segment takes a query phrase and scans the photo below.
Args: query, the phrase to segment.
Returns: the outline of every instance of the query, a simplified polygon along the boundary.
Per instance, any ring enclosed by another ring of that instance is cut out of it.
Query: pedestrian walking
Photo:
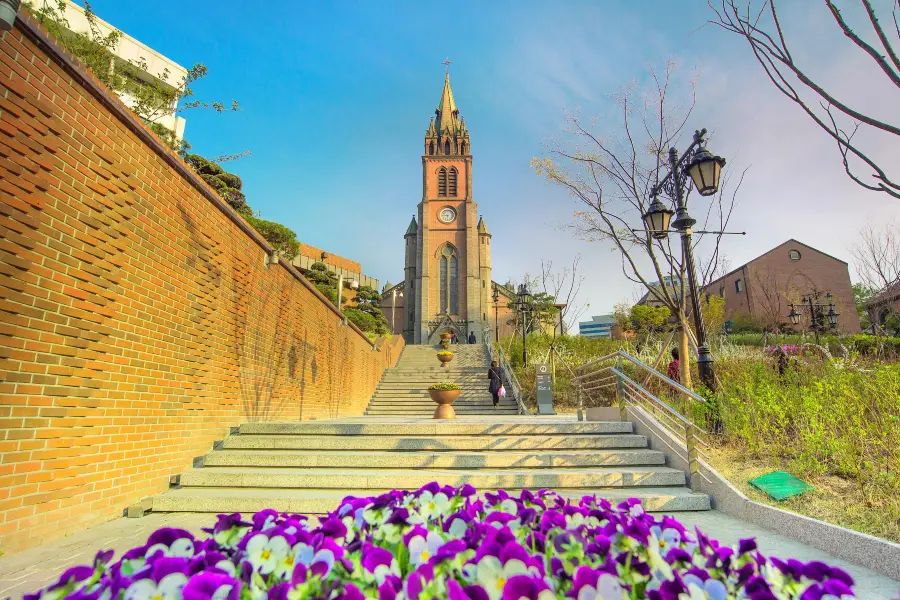
[[[499,365],[497,361],[492,361],[488,373],[488,378],[490,379],[489,390],[492,396],[493,404],[495,408],[498,406],[501,395],[504,395],[502,380],[504,374],[503,370]]]

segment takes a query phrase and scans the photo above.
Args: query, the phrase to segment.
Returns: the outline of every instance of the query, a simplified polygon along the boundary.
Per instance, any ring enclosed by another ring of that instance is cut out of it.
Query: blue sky
[[[243,110],[233,115],[186,111],[186,135],[196,151],[207,156],[251,150],[251,155],[227,166],[242,177],[248,201],[265,217],[289,225],[302,241],[361,262],[366,273],[383,281],[402,278],[403,234],[421,196],[421,151],[424,132],[441,94],[444,57],[450,57],[452,89],[472,136],[475,200],[493,234],[494,278],[501,281],[538,271],[543,258],[562,266],[579,253],[586,279],[582,294],[591,314],[609,312],[617,301],[634,297],[634,287],[621,274],[619,260],[608,247],[574,238],[565,228],[577,207],[572,199],[544,183],[529,169],[529,159],[544,152],[544,144],[564,129],[565,110],[579,110],[583,116],[609,116],[614,110],[609,95],[630,81],[645,82],[649,65],[661,68],[670,57],[680,63],[679,78],[686,82],[699,68],[698,104],[688,128],[707,127],[714,135],[709,147],[729,159],[728,169],[750,168],[733,220],[734,228],[748,231],[746,238],[729,238],[723,249],[734,267],[792,237],[844,259],[859,227],[869,219],[883,220],[900,214],[898,201],[858,189],[843,176],[838,156],[823,133],[773,90],[744,44],[705,22],[713,15],[704,0],[520,2],[294,2],[274,0],[258,5],[235,0],[154,3],[152,14],[137,0],[93,0],[93,10],[105,20],[183,65],[205,62],[210,75],[195,87],[199,100],[239,100]],[[800,1],[787,8],[799,40],[810,41],[805,58],[826,81],[896,117],[896,100],[866,97],[859,84],[873,75],[847,46],[823,41],[841,39],[823,11]]]

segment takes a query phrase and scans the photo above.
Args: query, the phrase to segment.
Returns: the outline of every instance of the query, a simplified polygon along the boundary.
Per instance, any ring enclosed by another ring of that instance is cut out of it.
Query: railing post
[[[687,451],[688,470],[689,486],[693,492],[699,492],[700,483],[698,474],[699,470],[699,462],[696,447],[696,438],[693,424],[687,424],[685,427],[685,440]]]
[[[576,381],[575,383],[577,390],[577,403],[578,407],[577,412],[577,419],[579,422],[584,421],[583,402],[582,390],[580,381]],[[581,377],[581,367],[576,370],[576,377]]]
[[[622,363],[621,356],[617,356],[616,363],[616,368],[617,372],[616,376],[617,380],[616,395],[620,411],[620,417],[622,421],[625,421],[627,417],[626,408],[626,400],[624,390],[624,382],[620,374],[622,371]]]

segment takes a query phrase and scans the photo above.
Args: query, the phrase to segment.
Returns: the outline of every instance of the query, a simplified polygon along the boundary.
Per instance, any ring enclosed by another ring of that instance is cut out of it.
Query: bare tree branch
[[[743,38],[748,44],[755,57],[776,89],[800,107],[816,124],[833,138],[837,145],[846,174],[857,184],[869,190],[885,193],[895,198],[900,198],[900,181],[889,175],[872,157],[851,140],[861,126],[890,135],[900,137],[900,125],[875,118],[862,110],[842,101],[834,94],[816,82],[793,58],[776,7],[776,0],[763,0],[761,9],[754,13],[751,0],[714,0],[721,3],[720,9],[709,0],[709,5],[716,15],[712,23]],[[841,31],[857,48],[867,54],[885,75],[891,85],[900,89],[900,60],[891,40],[887,37],[869,0],[861,0],[874,31],[887,54],[887,58],[852,29],[832,0],[825,0],[826,6]],[[806,101],[792,82],[796,81],[819,99],[822,115]],[[850,135],[839,123],[835,113],[854,122]],[[858,175],[857,170],[861,166],[872,170],[867,176]],[[773,34],[768,32],[764,23],[766,16],[770,17]],[[900,38],[896,8],[893,12],[894,25]]]

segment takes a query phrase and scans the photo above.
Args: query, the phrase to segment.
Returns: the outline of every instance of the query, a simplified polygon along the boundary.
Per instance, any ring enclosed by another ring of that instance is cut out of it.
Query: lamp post
[[[824,329],[824,324],[820,324],[820,320],[827,320],[829,328],[833,329],[836,328],[839,314],[835,311],[831,292],[826,293],[827,304],[814,302],[812,294],[808,296],[803,297],[800,304],[791,303],[788,317],[793,325],[800,325],[802,314],[796,309],[809,310],[810,320],[810,326],[813,331],[815,336],[816,344],[820,345],[819,333],[820,329]],[[823,314],[824,308],[828,308],[828,312]]]
[[[518,311],[522,316],[522,326],[523,348],[522,356],[523,360],[523,367],[527,367],[527,316],[529,313],[532,297],[527,288],[525,283],[519,285],[516,304]]]
[[[493,287],[492,297],[495,307],[495,342],[499,344],[499,288],[495,283]]]
[[[691,183],[703,197],[717,193],[722,166],[726,163],[724,159],[710,153],[704,146],[705,129],[695,132],[693,141],[680,159],[675,147],[669,149],[669,172],[651,191],[652,202],[647,211],[642,217],[646,227],[653,239],[662,240],[668,236],[670,221],[674,213],[675,219],[671,223],[672,229],[680,233],[697,336],[698,348],[698,368],[701,380],[711,390],[715,390],[715,377],[712,357],[707,343],[705,327],[702,316],[692,244],[693,225],[697,222],[687,212],[685,197]],[[661,191],[675,200],[675,211],[670,210],[658,198]]]
[[[392,292],[392,313],[391,326],[392,332],[396,333],[395,321],[396,299],[398,296],[403,299],[403,295],[402,291],[398,291],[396,287]]]

